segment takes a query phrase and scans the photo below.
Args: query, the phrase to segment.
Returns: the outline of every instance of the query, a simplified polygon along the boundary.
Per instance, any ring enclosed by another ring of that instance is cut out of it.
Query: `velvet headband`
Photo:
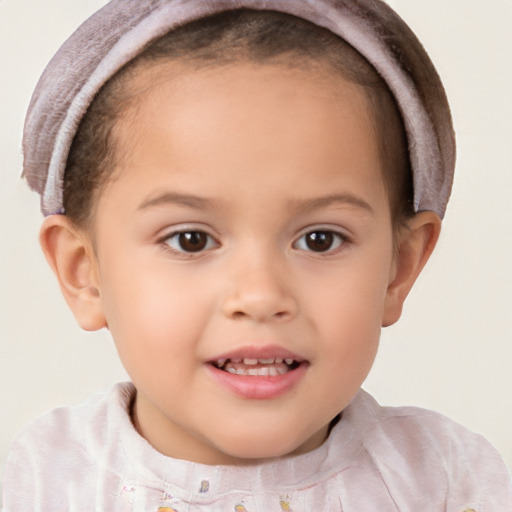
[[[431,210],[443,217],[451,190],[455,160],[455,142],[450,112],[442,84],[428,56],[413,33],[386,4],[378,0],[113,0],[82,24],[62,46],[47,66],[37,85],[28,110],[23,137],[24,174],[30,186],[41,195],[41,209],[45,215],[63,213],[63,183],[68,154],[80,121],[103,84],[126,64],[139,54],[153,41],[176,27],[206,16],[228,10],[242,8],[277,11],[297,16],[329,30],[346,41],[371,63],[387,84],[395,99],[402,116],[407,136],[413,178],[415,211]],[[397,19],[400,33],[393,32]],[[394,24],[386,23],[392,17]]]

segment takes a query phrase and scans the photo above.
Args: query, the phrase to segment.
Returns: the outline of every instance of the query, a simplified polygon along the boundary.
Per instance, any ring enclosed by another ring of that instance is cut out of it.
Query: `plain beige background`
[[[512,468],[512,298],[512,40],[512,0],[392,0],[392,4],[418,34],[439,69],[450,98],[458,136],[459,154],[454,191],[438,249],[408,300],[402,321],[383,332],[381,349],[372,373],[364,386],[382,403],[396,405],[409,404],[436,409],[488,437]],[[50,408],[82,401],[92,393],[108,388],[113,382],[127,378],[117,359],[108,332],[82,333],[75,324],[37,245],[40,217],[37,198],[19,178],[21,167],[21,136],[24,113],[39,74],[55,50],[83,19],[106,2],[102,0],[0,0],[0,45],[2,60],[0,75],[0,329],[0,474],[13,435],[27,422]]]

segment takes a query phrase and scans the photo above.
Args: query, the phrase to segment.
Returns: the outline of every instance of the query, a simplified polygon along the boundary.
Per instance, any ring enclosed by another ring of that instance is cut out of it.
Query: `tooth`
[[[279,375],[283,375],[285,374],[290,370],[287,367],[277,366],[276,369]]]
[[[258,360],[256,359],[254,359],[244,358],[243,361],[244,364],[249,365],[254,365],[258,364]]]
[[[227,359],[218,359],[216,363],[218,367],[222,367],[226,363]]]
[[[294,360],[289,358],[287,358],[284,360],[286,364],[290,366],[291,365],[293,364]]]
[[[226,370],[229,373],[233,374],[237,374],[237,370],[235,368],[231,367],[227,367]]]
[[[237,363],[242,363],[242,359],[240,358],[235,358],[231,359],[231,362],[236,364]]]
[[[272,373],[270,372],[272,368],[270,367],[264,367],[259,369],[259,375],[264,376],[268,376]]]
[[[259,369],[250,369],[246,370],[245,374],[251,376],[257,376],[261,373],[259,373]]]
[[[237,369],[236,372],[237,375],[245,375],[245,373],[244,369],[240,368],[241,369]]]
[[[278,376],[279,374],[278,369],[275,367],[271,367],[269,368],[268,368],[270,377],[271,376]]]
[[[259,362],[261,364],[269,365],[270,364],[274,364],[275,359],[260,359]]]
[[[276,358],[275,361],[276,364],[280,364],[283,363],[283,359],[280,358]]]

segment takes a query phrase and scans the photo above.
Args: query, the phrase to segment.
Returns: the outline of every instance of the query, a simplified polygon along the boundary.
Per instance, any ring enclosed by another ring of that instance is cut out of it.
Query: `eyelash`
[[[218,242],[210,235],[203,230],[195,229],[183,229],[168,234],[160,240],[166,250],[183,257],[192,257],[201,255],[205,252],[218,246]],[[199,248],[188,247],[193,250],[188,250],[183,247],[183,243],[187,243],[196,244]],[[198,240],[198,236],[207,238],[204,240]],[[177,246],[173,246],[173,241],[177,241]]]
[[[337,254],[344,249],[346,244],[350,241],[346,235],[335,230],[326,228],[318,228],[314,229],[311,229],[306,232],[293,243],[293,248],[320,255],[333,255]],[[308,246],[308,241],[307,237],[313,237],[308,240],[314,242],[317,240],[322,244],[328,244],[324,251],[321,246],[320,250],[316,250],[310,246]]]
[[[197,229],[183,229],[167,234],[159,240],[166,250],[182,257],[192,257],[201,255],[210,250],[219,246],[219,244],[213,237],[203,230]],[[292,245],[293,249],[320,255],[333,255],[338,253],[343,250],[345,245],[350,242],[346,235],[335,230],[326,228],[319,228],[315,229],[311,229],[301,235]],[[321,244],[315,249],[307,242],[318,242]],[[188,250],[182,245],[185,243],[192,243]],[[308,237],[312,237],[308,241]]]

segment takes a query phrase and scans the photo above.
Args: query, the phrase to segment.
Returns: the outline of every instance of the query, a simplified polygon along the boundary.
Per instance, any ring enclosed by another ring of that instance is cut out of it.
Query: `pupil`
[[[334,237],[332,233],[325,231],[321,231],[309,233],[306,237],[306,244],[310,250],[317,252],[321,252],[326,251],[330,249],[334,241]]]
[[[187,252],[197,252],[202,250],[206,247],[207,243],[207,236],[205,233],[197,232],[187,232],[179,234],[179,243],[182,249]]]

